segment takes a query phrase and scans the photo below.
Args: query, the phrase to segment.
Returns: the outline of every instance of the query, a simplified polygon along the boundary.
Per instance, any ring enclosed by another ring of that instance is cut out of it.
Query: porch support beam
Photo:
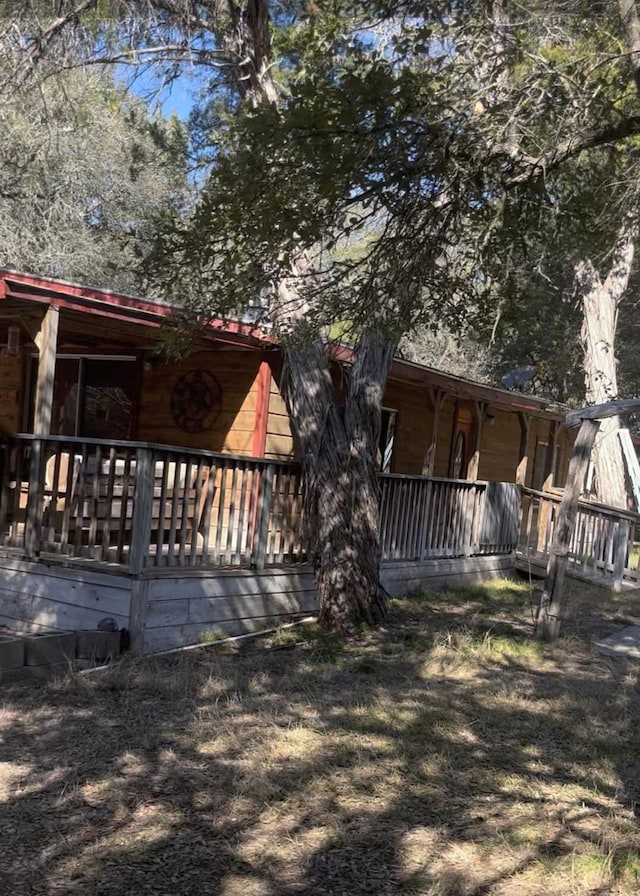
[[[522,486],[526,485],[528,462],[528,443],[530,428],[530,419],[524,412],[518,412],[518,418],[520,426],[520,439],[518,457],[518,464],[516,470],[516,483]]]
[[[548,447],[545,460],[543,490],[547,491],[551,490],[553,483],[553,473],[558,424],[556,421],[550,421],[549,428]]]
[[[434,471],[439,429],[440,412],[444,398],[444,392],[438,388],[429,387],[428,390],[429,399],[433,409],[433,421],[431,431],[430,443],[424,455],[422,469],[422,476],[434,476]]]
[[[59,309],[53,305],[49,305],[44,315],[38,332],[34,340],[39,351],[38,368],[37,374],[34,422],[34,433],[44,435],[50,435],[51,429],[53,394],[59,323]]]
[[[488,407],[488,403],[481,401],[473,401],[474,428],[473,426],[474,438],[473,452],[471,455],[467,467],[466,474],[466,478],[472,481],[476,481],[478,477],[482,436],[484,420]]]
[[[266,450],[267,431],[270,397],[271,377],[271,368],[267,360],[262,360],[256,380],[257,390],[252,453],[254,457],[264,458]]]

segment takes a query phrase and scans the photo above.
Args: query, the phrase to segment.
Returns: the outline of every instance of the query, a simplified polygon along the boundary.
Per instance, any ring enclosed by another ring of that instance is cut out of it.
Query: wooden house
[[[130,629],[139,648],[147,652],[190,642],[209,629],[228,631],[313,606],[313,584],[300,543],[300,486],[291,427],[278,386],[281,357],[271,335],[241,321],[213,320],[199,334],[188,356],[173,362],[160,353],[165,325],[176,312],[173,306],[4,270],[0,276],[0,429],[5,444],[0,513],[0,624],[38,629],[92,628],[105,616]],[[488,574],[508,568],[514,544],[513,514],[508,525],[482,502],[493,493],[486,482],[563,485],[570,445],[558,411],[541,399],[480,384],[396,359],[385,392],[380,454],[388,583],[397,590],[421,578]],[[425,504],[421,522],[402,520],[418,496],[441,505],[436,523]],[[335,363],[348,371],[349,351],[344,348]],[[429,561],[430,575],[416,572],[416,565]]]
[[[101,439],[146,441],[238,455],[288,460],[295,456],[291,427],[278,388],[279,352],[270,335],[244,323],[214,320],[182,361],[168,361],[160,352],[164,324],[173,313],[172,306],[0,270],[0,432],[5,435],[28,432]],[[384,398],[381,458],[385,472],[457,478],[516,481],[539,489],[548,480],[561,487],[566,474],[570,439],[560,426],[562,412],[542,399],[481,384],[398,359],[394,360]],[[342,354],[348,365],[347,349]]]

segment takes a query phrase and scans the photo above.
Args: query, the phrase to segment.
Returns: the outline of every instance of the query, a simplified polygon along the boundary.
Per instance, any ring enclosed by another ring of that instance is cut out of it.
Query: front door
[[[453,435],[451,447],[449,470],[449,477],[456,479],[462,479],[466,478],[469,459],[469,447],[471,443],[472,426],[473,422],[471,410],[467,405],[457,405],[455,410],[454,419]]]

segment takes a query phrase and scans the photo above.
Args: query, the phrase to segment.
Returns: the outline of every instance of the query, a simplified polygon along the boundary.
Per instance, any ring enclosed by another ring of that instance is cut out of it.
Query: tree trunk
[[[344,407],[340,407],[325,345],[317,331],[311,331],[307,321],[308,301],[301,285],[314,276],[313,253],[302,247],[291,263],[291,275],[275,285],[270,312],[275,329],[281,340],[284,357],[282,391],[302,455],[305,496],[306,537],[316,573],[320,623],[343,634],[352,634],[360,621],[376,625],[386,614],[385,595],[379,581],[379,514],[376,463],[380,430],[382,393],[396,345],[377,332],[363,336],[355,350]],[[238,90],[248,104],[255,107],[262,101],[278,105],[279,91],[271,73],[271,43],[267,0],[253,0],[245,6],[234,2],[229,4],[233,26],[225,35],[225,44],[231,57],[242,61],[232,69]]]
[[[305,486],[306,534],[317,579],[320,622],[326,627],[350,635],[359,623],[378,624],[386,615],[385,593],[379,578],[380,559],[378,486],[376,464],[380,427],[382,393],[395,347],[378,334],[369,334],[361,339],[356,349],[343,407],[339,406],[325,347],[319,340],[305,345],[295,340],[284,347],[285,366],[282,380],[283,394],[300,443]]]
[[[583,318],[581,337],[584,354],[586,400],[587,404],[600,404],[618,398],[615,341],[619,305],[627,288],[634,256],[634,244],[637,231],[637,212],[633,209],[627,212],[620,228],[609,273],[604,282],[590,260],[583,260],[575,265],[574,286],[582,304]],[[616,507],[627,508],[627,498],[625,464],[619,437],[620,417],[613,417],[603,421],[593,451],[597,497],[603,503]]]

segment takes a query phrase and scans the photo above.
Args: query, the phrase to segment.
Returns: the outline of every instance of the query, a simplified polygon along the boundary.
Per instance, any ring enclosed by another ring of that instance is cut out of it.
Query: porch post
[[[437,445],[439,430],[439,423],[440,411],[444,397],[444,393],[438,388],[433,388],[429,387],[428,392],[434,413],[430,443],[426,451],[423,459],[422,476],[433,476],[434,472]]]
[[[521,432],[519,445],[518,462],[515,479],[516,483],[522,486],[526,486],[527,471],[528,465],[528,442],[530,427],[530,419],[522,412],[518,412],[518,418]]]
[[[487,402],[477,401],[473,401],[473,411],[475,419],[474,432],[475,436],[474,443],[474,449],[467,466],[466,476],[467,480],[476,481],[478,476],[482,435],[484,419],[488,406]]]
[[[48,435],[51,431],[52,405],[59,322],[59,310],[57,306],[49,305],[45,313],[38,333],[34,339],[39,352],[35,402],[34,429],[34,434]]]
[[[253,457],[265,457],[271,381],[271,369],[269,363],[263,359],[260,364],[257,381],[256,407],[252,451]]]
[[[549,427],[549,441],[547,453],[545,460],[543,491],[550,491],[553,484],[554,463],[558,424],[556,421],[551,421]]]

